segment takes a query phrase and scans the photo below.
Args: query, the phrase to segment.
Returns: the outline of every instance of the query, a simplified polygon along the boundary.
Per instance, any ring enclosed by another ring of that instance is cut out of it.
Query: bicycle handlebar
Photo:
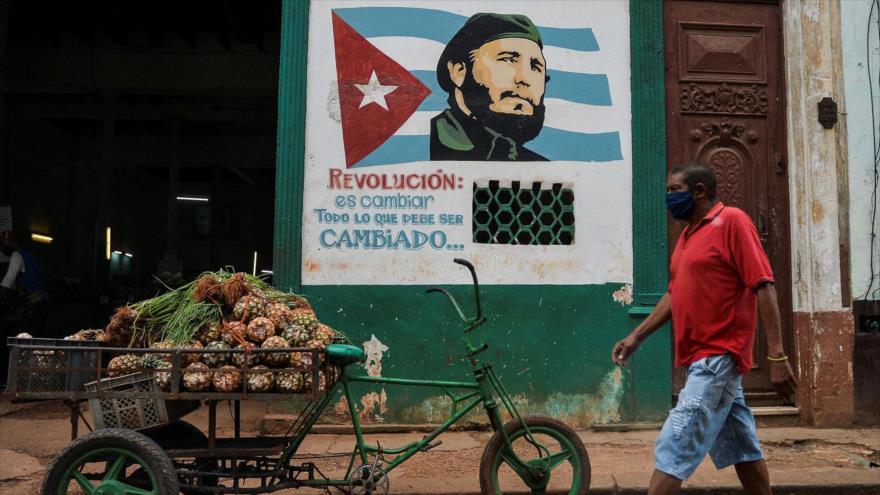
[[[467,260],[459,258],[454,258],[454,263],[464,266],[470,271],[472,277],[474,288],[476,308],[477,313],[475,317],[471,319],[467,318],[464,314],[456,300],[446,289],[435,287],[427,289],[425,293],[439,292],[447,297],[454,307],[460,318],[465,324],[474,325],[481,321],[482,317],[479,288],[479,284],[476,272],[474,266]]]

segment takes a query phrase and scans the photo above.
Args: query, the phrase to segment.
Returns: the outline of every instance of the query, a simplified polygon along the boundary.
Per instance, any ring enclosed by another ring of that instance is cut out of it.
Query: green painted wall
[[[527,413],[554,415],[582,427],[595,422],[651,422],[663,419],[671,403],[671,347],[668,329],[654,334],[623,371],[610,363],[610,348],[641,321],[666,289],[666,217],[663,203],[665,168],[665,109],[663,91],[662,3],[658,0],[632,0],[630,4],[633,129],[633,188],[634,306],[622,306],[611,298],[622,284],[587,286],[483,286],[484,310],[491,320],[484,330],[490,349],[484,356],[494,362],[507,386]],[[279,85],[279,109],[274,268],[277,285],[307,294],[322,320],[343,331],[359,344],[374,335],[390,348],[383,358],[383,376],[464,379],[468,371],[460,341],[461,331],[447,302],[435,295],[425,295],[423,286],[301,286],[301,235],[308,10],[307,1],[284,0]],[[386,389],[385,412],[378,412],[384,422],[435,422],[442,419],[445,402],[430,392],[393,387]],[[367,389],[357,391],[375,415],[379,407]],[[464,301],[470,302],[471,290],[468,286],[448,287]]]
[[[594,286],[485,286],[481,288],[484,313],[490,321],[475,335],[485,338],[491,348],[480,357],[494,364],[506,386],[524,410],[534,414],[550,414],[582,426],[597,422],[604,423],[659,420],[668,411],[668,341],[660,338],[647,346],[627,369],[620,370],[610,362],[610,350],[616,340],[627,332],[631,321],[626,308],[612,301],[612,293],[620,288],[621,284]],[[389,348],[382,358],[382,376],[434,379],[465,380],[470,377],[470,367],[464,358],[461,324],[447,301],[437,294],[425,294],[424,286],[307,286],[302,289],[324,322],[343,331],[358,345],[375,336]],[[388,413],[383,415],[385,422],[433,422],[442,418],[436,389],[421,390],[404,387],[388,387],[386,391]],[[469,313],[473,312],[473,290],[466,286],[449,287]],[[373,390],[360,389],[359,396]]]

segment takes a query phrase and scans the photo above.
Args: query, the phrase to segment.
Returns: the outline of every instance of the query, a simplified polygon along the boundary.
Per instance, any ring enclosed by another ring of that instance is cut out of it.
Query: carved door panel
[[[781,56],[780,9],[775,3],[746,3],[690,1],[667,1],[664,7],[668,157],[668,166],[695,161],[712,166],[717,173],[720,199],[726,204],[739,207],[749,214],[755,223],[774,270],[783,318],[783,335],[787,349],[791,350],[791,327],[790,278],[787,181],[785,168],[784,91]],[[772,390],[767,369],[765,336],[759,327],[756,338],[754,356],[755,366],[743,381],[751,404],[779,403]],[[671,252],[683,226],[669,217],[669,244]],[[678,371],[675,380],[675,391],[683,384],[683,374]]]

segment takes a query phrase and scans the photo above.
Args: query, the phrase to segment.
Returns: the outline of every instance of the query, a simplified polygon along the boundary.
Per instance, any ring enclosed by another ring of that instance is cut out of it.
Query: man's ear
[[[706,186],[702,183],[697,183],[694,188],[693,196],[695,200],[707,197],[707,190]]]
[[[456,87],[461,88],[464,82],[466,75],[466,65],[462,62],[453,62],[449,61],[451,62],[447,62],[447,68],[449,72],[450,78],[453,83]]]

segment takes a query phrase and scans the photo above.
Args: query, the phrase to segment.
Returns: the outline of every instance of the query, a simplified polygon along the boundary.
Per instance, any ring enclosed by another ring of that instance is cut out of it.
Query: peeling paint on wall
[[[632,305],[633,299],[632,284],[625,284],[618,291],[613,292],[612,296],[613,300],[623,306],[627,306]]]
[[[365,395],[361,398],[362,409],[359,413],[359,417],[362,423],[380,423],[385,421],[383,417],[387,412],[387,396],[386,392],[383,388],[380,392],[372,392]]]
[[[620,422],[620,407],[625,391],[623,376],[623,368],[616,367],[604,376],[596,393],[572,394],[555,393],[548,398],[545,408],[547,412],[554,417],[565,418],[579,426],[585,427],[594,424],[603,424]]]
[[[331,82],[327,99],[327,108],[328,114],[333,121],[337,122],[341,122],[341,109],[339,99],[338,82],[335,80]]]
[[[375,335],[372,335],[370,340],[363,343],[364,350],[367,356],[367,360],[365,366],[368,375],[372,377],[377,377],[381,376],[382,365],[381,362],[383,354],[390,349],[375,337]]]
[[[586,393],[574,394],[557,392],[550,395],[545,401],[533,402],[524,394],[517,394],[511,397],[514,405],[521,415],[526,416],[543,415],[556,417],[575,427],[588,427],[594,424],[607,424],[621,421],[620,407],[626,390],[624,376],[628,371],[622,368],[616,367],[604,375],[595,393]],[[407,423],[439,423],[450,417],[451,401],[447,396],[434,396],[423,401],[417,406],[406,408],[402,416]],[[479,408],[465,417],[465,421],[483,423],[487,421],[483,410]],[[508,415],[503,411],[505,421],[509,419]]]

